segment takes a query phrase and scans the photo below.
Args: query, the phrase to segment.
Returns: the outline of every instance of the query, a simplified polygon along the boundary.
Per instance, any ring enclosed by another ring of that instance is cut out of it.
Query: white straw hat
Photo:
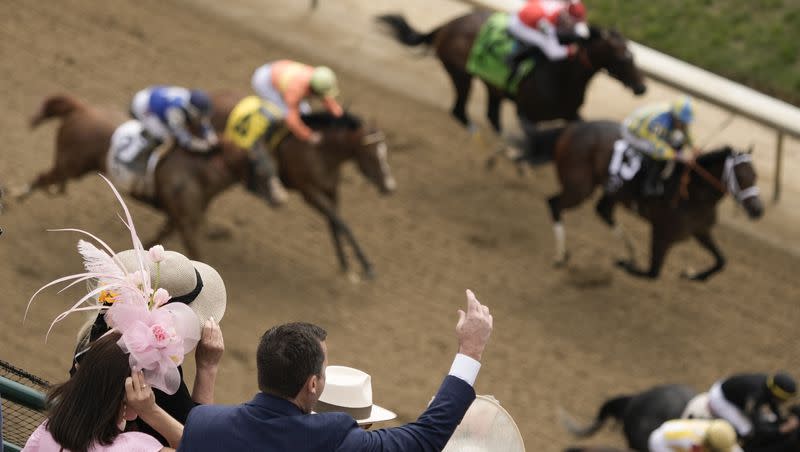
[[[224,283],[218,272],[208,265],[198,261],[192,261],[182,254],[172,251],[164,251],[164,260],[160,262],[158,275],[160,287],[168,291],[172,298],[169,302],[181,302],[186,304],[194,310],[198,317],[201,328],[212,315],[216,322],[220,321],[224,315],[226,307],[226,291]],[[139,269],[139,263],[134,250],[128,250],[116,254],[119,261],[130,273]],[[153,285],[157,276],[156,265],[146,260],[145,265],[149,265],[148,269]]]
[[[326,380],[325,387],[315,407],[315,411],[319,413],[328,412],[344,412],[351,415],[359,425],[376,423],[391,420],[397,417],[395,413],[377,405],[373,404],[371,380],[370,375],[360,370],[343,366],[327,366],[326,371]]]
[[[525,448],[522,437],[516,424],[506,410],[501,407],[497,400],[491,396],[479,395],[475,399],[444,449],[443,452],[491,452],[495,451],[514,452],[524,452]]]

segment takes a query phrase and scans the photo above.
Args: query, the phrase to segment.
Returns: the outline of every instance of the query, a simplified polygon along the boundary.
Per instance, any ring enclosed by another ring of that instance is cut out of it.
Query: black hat
[[[767,386],[773,396],[778,399],[784,401],[789,399],[795,396],[797,391],[797,385],[794,379],[790,375],[780,372],[768,377]]]

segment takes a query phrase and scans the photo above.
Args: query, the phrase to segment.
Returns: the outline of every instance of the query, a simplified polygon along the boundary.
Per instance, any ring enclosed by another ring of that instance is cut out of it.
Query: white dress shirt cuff
[[[454,376],[463,380],[471,386],[474,386],[474,384],[481,366],[480,362],[468,356],[459,353],[455,357],[448,375]]]

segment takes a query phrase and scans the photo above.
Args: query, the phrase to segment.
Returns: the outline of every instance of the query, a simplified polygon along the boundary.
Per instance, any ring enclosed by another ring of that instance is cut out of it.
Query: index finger
[[[468,312],[470,311],[475,312],[479,309],[481,305],[479,301],[477,299],[474,293],[469,289],[466,290],[468,305]]]

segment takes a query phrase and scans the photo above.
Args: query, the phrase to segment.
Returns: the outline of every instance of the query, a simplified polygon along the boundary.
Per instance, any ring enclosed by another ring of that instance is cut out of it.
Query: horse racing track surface
[[[556,189],[552,168],[546,166],[519,177],[507,166],[487,174],[482,167],[486,154],[446,115],[446,107],[420,103],[363,77],[354,68],[364,67],[359,51],[332,51],[325,61],[340,72],[345,99],[354,112],[375,120],[389,137],[391,163],[400,188],[393,197],[383,198],[352,168],[347,168],[342,193],[343,214],[377,267],[377,281],[355,283],[338,272],[326,225],[295,196],[283,210],[273,210],[238,188],[221,196],[209,211],[210,228],[229,230],[229,238],[202,241],[203,258],[220,271],[228,288],[228,310],[222,324],[227,349],[216,389],[219,403],[242,402],[256,392],[254,352],[260,333],[273,324],[293,320],[315,321],[329,330],[330,363],[360,367],[373,375],[375,401],[400,413],[400,421],[413,420],[433,395],[455,352],[454,326],[468,286],[493,310],[495,329],[477,385],[477,392],[495,395],[518,421],[529,450],[558,450],[573,442],[559,427],[556,414],[559,405],[588,418],[605,397],[665,382],[684,382],[703,389],[724,373],[750,369],[799,369],[793,332],[800,322],[795,279],[797,257],[721,226],[715,232],[730,261],[727,269],[704,286],[680,281],[677,275],[687,264],[699,268],[711,261],[694,246],[681,245],[672,252],[659,282],[636,281],[614,269],[612,262],[623,250],[587,206],[566,217],[573,259],[566,269],[552,268],[553,239],[544,199]],[[27,119],[47,94],[64,91],[123,112],[134,91],[150,83],[171,83],[208,88],[248,89],[251,71],[266,60],[281,57],[308,58],[309,42],[318,47],[335,38],[315,19],[306,39],[291,47],[270,33],[268,13],[262,27],[250,28],[179,1],[145,0],[103,11],[91,0],[66,0],[56,3],[7,0],[0,9],[0,94],[6,107],[0,118],[4,141],[0,177],[5,184],[23,183],[51,164],[54,126],[27,131]],[[4,214],[0,242],[0,287],[4,287],[0,329],[0,358],[55,382],[66,377],[79,318],[58,325],[45,345],[44,336],[49,322],[77,293],[60,297],[52,290],[36,302],[26,324],[21,323],[27,298],[45,282],[80,269],[74,234],[45,232],[46,228],[79,227],[97,233],[118,250],[130,243],[116,217],[117,205],[98,177],[91,176],[69,186],[65,197],[33,196],[24,205],[11,205]],[[162,220],[157,213],[132,201],[134,218],[143,237],[155,234]],[[622,214],[639,246],[639,259],[646,259],[647,232],[639,221]],[[406,90],[426,82],[426,71],[411,77],[391,77]],[[411,62],[415,59],[383,38],[372,44]],[[435,102],[448,105],[449,87],[442,83]],[[595,441],[620,446],[622,440],[609,433]],[[179,240],[171,239],[164,245],[181,251]],[[302,31],[303,15],[291,20]],[[247,0],[228,3],[245,7]]]

